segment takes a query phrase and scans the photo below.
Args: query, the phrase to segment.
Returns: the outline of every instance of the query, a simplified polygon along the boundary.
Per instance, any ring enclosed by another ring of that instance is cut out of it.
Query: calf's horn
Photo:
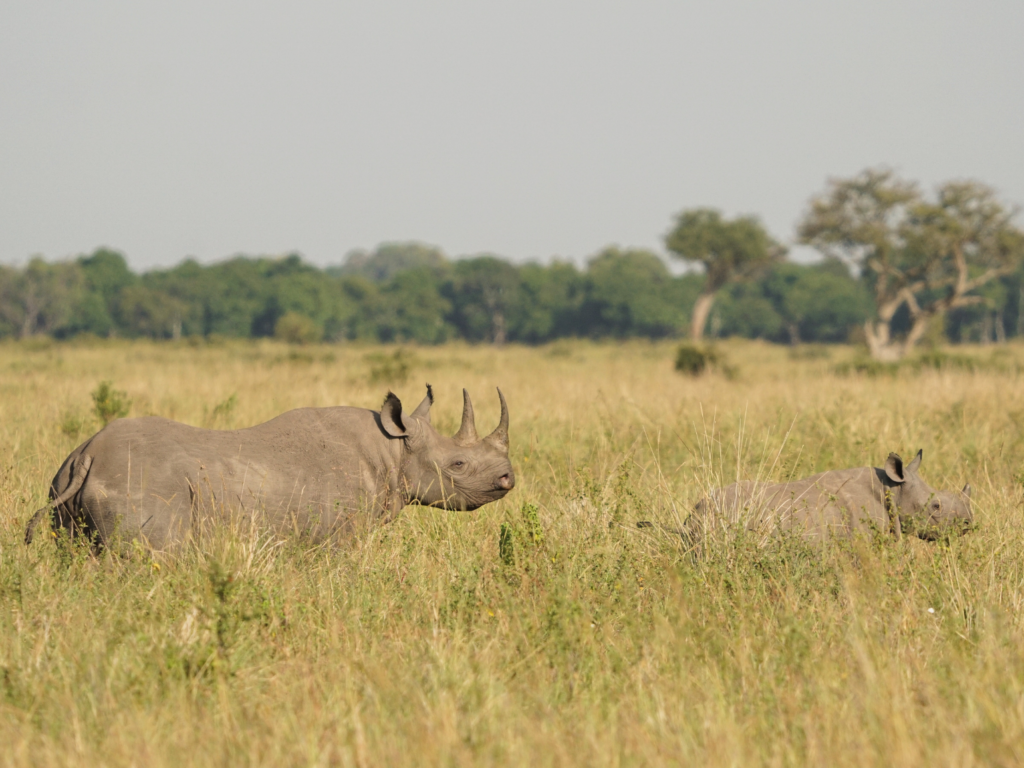
[[[461,424],[458,431],[453,438],[457,443],[464,445],[474,442],[478,440],[478,435],[476,430],[473,406],[467,390],[463,389],[464,404]]]
[[[484,439],[508,453],[508,427],[509,423],[507,403],[499,387],[497,390],[501,406],[501,412],[499,424],[495,430]]]

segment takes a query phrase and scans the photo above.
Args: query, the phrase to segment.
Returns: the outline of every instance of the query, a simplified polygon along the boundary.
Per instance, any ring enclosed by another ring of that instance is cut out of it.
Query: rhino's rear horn
[[[467,390],[463,389],[464,404],[461,424],[459,429],[453,438],[456,442],[462,445],[467,445],[477,441],[479,438],[476,430],[473,406]]]
[[[497,390],[499,396],[501,408],[501,412],[499,424],[495,430],[486,438],[486,441],[499,448],[507,454],[509,445],[508,436],[508,432],[509,420],[507,404],[505,399],[499,387]]]

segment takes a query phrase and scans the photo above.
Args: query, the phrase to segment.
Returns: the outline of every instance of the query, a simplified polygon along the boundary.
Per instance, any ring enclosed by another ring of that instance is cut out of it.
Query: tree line
[[[292,254],[281,257],[237,257],[204,266],[189,258],[172,268],[133,273],[122,253],[106,248],[59,263],[35,257],[22,268],[0,266],[0,336],[26,337],[41,333],[64,339],[81,334],[169,339],[185,336],[276,337],[292,342],[357,340],[430,344],[448,341],[541,343],[564,337],[617,338],[666,338],[689,332],[693,338],[739,336],[785,343],[864,341],[878,359],[896,359],[928,333],[956,341],[997,341],[1024,334],[1024,236],[1012,221],[1014,211],[1002,205],[991,190],[976,182],[949,182],[930,197],[888,170],[870,169],[851,179],[832,180],[812,201],[798,228],[798,241],[817,247],[824,258],[816,264],[795,264],[755,217],[726,218],[712,209],[696,209],[680,212],[664,241],[671,256],[699,268],[674,276],[661,256],[643,249],[609,247],[591,257],[582,268],[568,262],[514,264],[491,253],[451,259],[438,248],[418,243],[385,243],[370,251],[354,251],[341,264],[321,269]]]

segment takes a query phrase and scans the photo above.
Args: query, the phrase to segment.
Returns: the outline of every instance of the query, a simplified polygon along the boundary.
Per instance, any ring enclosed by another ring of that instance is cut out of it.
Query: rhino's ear
[[[427,393],[424,399],[411,415],[424,421],[429,424],[430,422],[430,409],[434,400],[431,384],[426,384]]]
[[[385,432],[392,437],[400,438],[408,436],[408,433],[402,419],[402,406],[400,401],[393,393],[389,392],[381,407],[380,414],[380,418],[381,424]]]
[[[909,474],[913,473],[917,473],[922,460],[923,454],[923,449],[919,449],[918,453],[912,461],[906,468],[905,472]]]
[[[962,490],[962,494],[968,499],[970,499],[972,491],[970,484],[969,483],[964,486]]]
[[[885,473],[894,483],[901,483],[905,482],[905,477],[903,463],[901,457],[895,453],[890,453],[887,458],[884,468]]]

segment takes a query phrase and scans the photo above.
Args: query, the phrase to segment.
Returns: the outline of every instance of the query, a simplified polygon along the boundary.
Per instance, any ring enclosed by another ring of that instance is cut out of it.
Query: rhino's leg
[[[36,511],[26,526],[25,539],[26,545],[31,543],[34,537],[34,530],[45,516],[52,516],[53,512],[70,500],[81,490],[93,461],[92,457],[84,454],[81,461],[77,463],[70,483],[64,491],[55,497],[45,506]]]

